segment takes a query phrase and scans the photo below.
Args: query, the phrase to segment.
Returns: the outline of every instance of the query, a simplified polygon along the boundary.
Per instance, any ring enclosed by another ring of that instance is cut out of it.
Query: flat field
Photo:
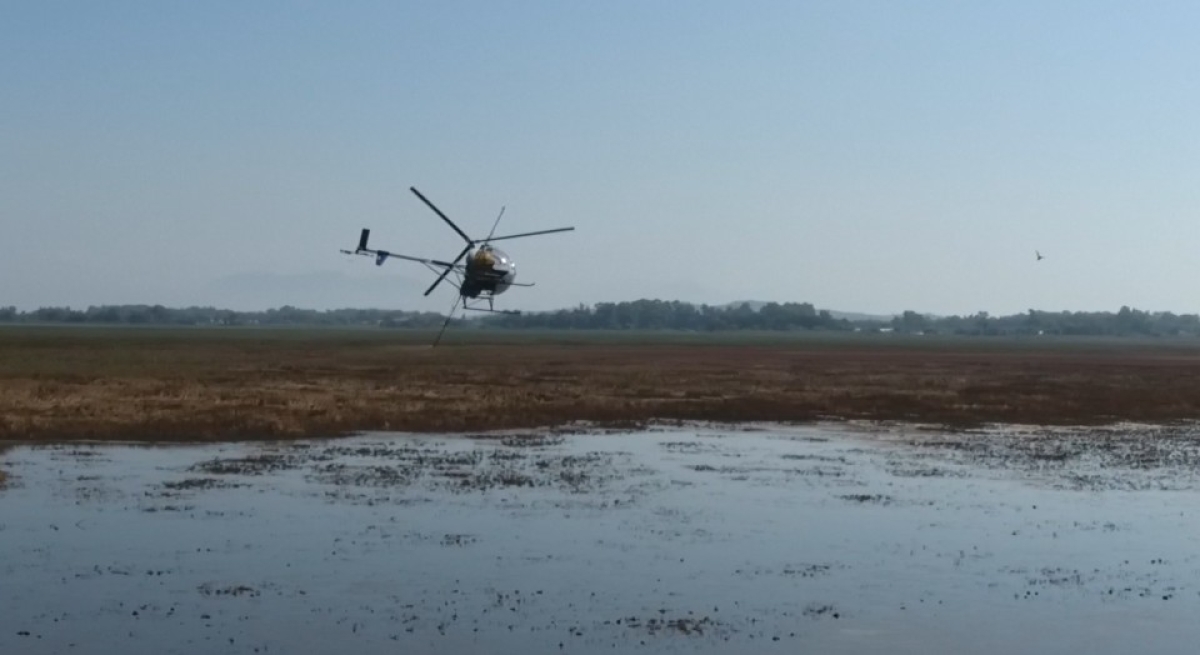
[[[681,420],[801,422],[836,419],[896,420],[955,426],[1000,422],[1050,425],[1109,423],[1124,420],[1155,422],[1200,418],[1200,342],[1181,339],[958,338],[847,334],[707,334],[600,332],[452,331],[437,349],[430,349],[431,333],[377,329],[127,328],[57,327],[0,328],[0,441],[119,440],[212,440],[331,436],[362,430],[441,432],[540,427],[582,421],[627,427],[653,420]]]

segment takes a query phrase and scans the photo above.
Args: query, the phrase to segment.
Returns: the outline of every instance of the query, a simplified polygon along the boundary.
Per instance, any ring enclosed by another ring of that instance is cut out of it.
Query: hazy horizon
[[[453,258],[462,242],[407,190],[414,185],[471,234],[484,234],[503,205],[502,233],[574,225],[575,232],[504,242],[529,288],[515,288],[495,300],[498,307],[536,311],[648,297],[716,305],[742,299],[801,303],[848,312],[1012,315],[1028,310],[1197,312],[1200,144],[1200,4],[1083,2],[694,2],[686,6],[618,1],[600,4],[447,2],[257,3],[16,2],[0,6],[0,306],[36,307],[144,303],[238,308],[362,306],[446,312],[454,298],[450,286],[422,296],[434,276],[419,264],[344,256],[365,226],[377,247],[419,256]]]
[[[73,311],[84,311],[93,306],[149,306],[160,305],[170,309],[186,309],[192,307],[207,307],[219,310],[230,310],[240,312],[263,312],[289,307],[301,310],[324,311],[355,310],[380,311],[404,311],[415,312],[430,311],[445,315],[446,308],[426,309],[394,305],[383,306],[366,303],[351,304],[329,303],[303,304],[285,302],[273,305],[261,305],[237,303],[217,304],[208,303],[190,304],[170,304],[147,302],[130,302],[126,303],[97,303],[79,306],[65,306]],[[872,312],[837,306],[814,305],[816,311],[828,311],[836,317],[848,316],[855,320],[889,319],[909,311],[931,317],[972,316],[982,312],[994,317],[1011,316],[1025,314],[1030,310],[1051,313],[1118,313],[1124,305],[1131,309],[1155,314],[1164,312],[1179,315],[1195,315],[1199,312],[1148,309],[1126,304],[1117,307],[1088,310],[1031,307],[1021,311],[1000,313],[983,309],[972,312],[949,314],[925,311],[919,308],[911,307],[891,312]],[[625,299],[604,299],[583,305],[591,307],[601,303],[613,303],[645,301],[681,302],[698,306],[724,307],[747,303],[756,307],[770,302],[785,303],[809,303],[802,299],[773,301],[766,301],[755,298],[744,298],[712,303],[691,301],[685,298],[640,297]],[[523,310],[528,313],[545,312],[574,309],[577,305]],[[30,312],[43,308],[64,307],[64,305],[41,305],[15,308],[22,312]],[[228,281],[231,285],[244,277],[233,276]],[[237,292],[231,292],[231,297],[237,297]],[[369,288],[361,291],[365,294],[370,292]],[[482,315],[474,315],[467,318],[478,318]]]

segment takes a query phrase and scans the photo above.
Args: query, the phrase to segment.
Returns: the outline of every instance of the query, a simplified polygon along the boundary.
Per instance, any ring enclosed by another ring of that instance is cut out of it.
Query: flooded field
[[[612,653],[926,653],[1192,653],[1200,635],[1200,428],[1191,426],[1054,429],[1009,427],[950,433],[915,428],[840,424],[798,428],[773,426],[661,428],[632,433],[554,432],[445,436],[375,433],[343,440],[157,447],[110,445],[17,446],[0,456],[8,484],[0,490],[0,653]]]

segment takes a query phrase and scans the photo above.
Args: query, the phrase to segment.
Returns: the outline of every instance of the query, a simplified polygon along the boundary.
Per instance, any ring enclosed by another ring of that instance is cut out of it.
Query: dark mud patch
[[[126,492],[114,485],[102,480],[84,478],[82,481],[76,480],[69,490],[77,503],[109,503],[124,500],[127,496]]]
[[[814,454],[800,454],[788,453],[780,456],[781,459],[792,461],[810,461],[825,462],[843,464],[848,464],[848,459],[844,456],[837,456]]]
[[[1028,578],[1029,586],[1076,587],[1081,587],[1090,582],[1099,571],[1094,571],[1089,575],[1077,570],[1070,570],[1059,567],[1043,567],[1034,575]]]
[[[459,489],[477,491],[513,487],[550,487],[577,493],[596,491],[616,476],[611,456],[596,453],[591,455],[551,457],[541,457],[525,462],[527,466],[495,469],[481,468],[467,472],[456,480]]]
[[[338,463],[317,466],[306,478],[312,481],[339,486],[372,487],[386,487],[407,486],[412,483],[414,477],[399,467],[393,466],[373,466],[367,465],[357,466]]]
[[[82,463],[91,462],[102,462],[109,461],[102,450],[98,447],[94,448],[64,447],[52,447],[53,452],[51,458],[57,460],[69,460]]]
[[[248,487],[250,485],[216,478],[189,478],[185,480],[164,482],[161,487],[166,490],[175,492],[217,489],[227,489]]]
[[[969,476],[964,471],[943,466],[920,464],[922,463],[889,461],[884,468],[891,476],[909,478],[961,478]]]
[[[801,436],[793,435],[774,435],[768,438],[779,441],[785,441],[801,443],[830,443],[832,438],[820,436],[806,435]],[[845,420],[840,417],[829,417],[825,420],[836,423],[841,423]]]
[[[718,637],[727,637],[737,632],[732,627],[709,616],[689,616],[669,618],[661,615],[657,616],[642,617],[632,616],[611,621],[616,625],[651,636],[668,635],[701,637],[705,636]]]
[[[259,454],[238,458],[218,458],[198,463],[189,468],[189,471],[203,473],[211,475],[261,475],[298,468],[306,461],[306,457],[289,454]]]
[[[686,467],[697,472],[708,472],[729,475],[739,475],[743,476],[751,474],[774,473],[806,473],[811,469],[801,469],[784,467],[747,465],[743,466],[730,465],[693,464]]]
[[[838,496],[841,499],[855,503],[862,504],[866,504],[889,505],[894,503],[894,499],[890,496],[882,494],[847,494]]]
[[[166,576],[176,572],[176,569],[147,569],[143,570],[131,567],[110,565],[102,566],[97,564],[88,569],[73,573],[71,578],[79,580],[89,580],[109,576],[131,577],[142,576],[149,578]]]
[[[1097,531],[1109,533],[1130,529],[1127,523],[1123,525],[1112,521],[1102,521],[1082,522],[1074,521],[1071,526],[1074,530],[1083,531]]]
[[[168,505],[154,506],[146,506],[142,508],[142,511],[146,513],[169,512],[190,512],[196,509],[196,505],[184,505],[166,504]]]
[[[721,448],[715,444],[698,441],[668,441],[660,443],[660,447],[667,452],[682,454],[708,454],[718,452]]]
[[[694,465],[688,465],[687,468],[699,472],[735,473],[740,472],[739,468],[727,466],[719,467],[707,464],[696,464]]]
[[[618,456],[610,453],[597,453],[557,455],[522,449],[477,449],[461,452],[450,452],[434,449],[399,448],[366,448],[348,449],[330,448],[322,454],[340,460],[311,467],[305,476],[308,480],[330,485],[348,487],[401,488],[415,487],[459,493],[515,488],[550,488],[577,493],[595,492],[623,475]],[[360,459],[370,459],[378,463],[356,463]]]
[[[483,471],[468,473],[461,476],[455,476],[458,480],[458,486],[474,491],[487,490],[497,488],[546,486],[550,483],[545,479],[535,482],[533,477],[516,470],[500,470],[496,471]]]
[[[511,435],[505,436],[500,439],[500,443],[504,446],[512,448],[544,448],[562,445],[565,440],[564,436],[556,434],[552,435],[542,434],[531,434],[527,435]]]
[[[773,576],[808,579],[824,577],[830,575],[835,571],[847,568],[844,564],[824,563],[798,563],[794,564],[786,564],[776,567],[756,567],[745,569],[735,569],[735,575],[757,577],[762,576]]]
[[[734,480],[744,480],[753,477],[777,475],[782,476],[815,477],[820,478],[843,478],[847,476],[847,471],[839,466],[784,467],[784,466],[727,465],[695,464],[686,467],[697,472],[715,473],[726,476]]]
[[[461,546],[470,545],[478,542],[480,540],[477,536],[469,534],[445,534],[441,540],[441,544],[445,546]]]
[[[1056,488],[1075,490],[1173,490],[1200,488],[1200,427],[1194,423],[1162,426],[1120,426],[1073,428],[1001,427],[973,430],[905,440],[906,444],[931,453],[952,466],[997,471],[1009,471],[1044,477]],[[919,473],[931,477],[962,476],[944,465],[925,466],[897,460],[890,463],[891,473],[901,475]]]
[[[1105,602],[1136,599],[1173,600],[1188,592],[1188,586],[1178,577],[1160,574],[1156,569],[1171,567],[1171,563],[1161,558],[1154,558],[1136,564],[1126,559],[1121,566],[1085,569],[1056,566],[1028,567],[1003,567],[998,571],[1002,574],[1015,576],[1023,581],[1024,590],[1013,594],[1014,598],[1028,600],[1056,591],[1069,591],[1098,597]],[[1142,565],[1148,565],[1148,569],[1139,570]]]
[[[551,488],[576,493],[597,492],[621,476],[615,456],[608,453],[590,453],[579,455],[534,455],[518,458],[503,454],[499,457],[489,456],[479,453],[471,467],[435,468],[435,476],[442,478],[438,486],[451,490],[464,491],[484,491],[501,488]]]
[[[779,571],[780,575],[791,577],[810,578],[814,578],[828,575],[835,569],[846,568],[842,565],[826,564],[802,564],[786,566]]]
[[[198,587],[199,594],[206,596],[249,597],[256,597],[260,596],[262,592],[258,589],[244,584],[230,585],[218,585],[211,583],[204,583]]]
[[[838,619],[842,618],[843,612],[834,606],[827,604],[811,604],[806,606],[802,613],[806,618],[817,619],[825,618]]]

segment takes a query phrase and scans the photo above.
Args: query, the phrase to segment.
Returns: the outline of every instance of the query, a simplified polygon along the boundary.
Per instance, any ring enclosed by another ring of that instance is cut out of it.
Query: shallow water
[[[188,447],[77,446],[19,447],[3,456],[11,485],[0,493],[0,653],[262,653],[797,652],[848,653],[1192,653],[1200,638],[1200,528],[1194,433],[1130,427],[1100,447],[1079,432],[1019,436],[1014,429],[947,438],[902,428],[886,431],[817,426],[800,428],[658,430],[628,434],[567,434],[504,438],[373,434],[346,440]]]

